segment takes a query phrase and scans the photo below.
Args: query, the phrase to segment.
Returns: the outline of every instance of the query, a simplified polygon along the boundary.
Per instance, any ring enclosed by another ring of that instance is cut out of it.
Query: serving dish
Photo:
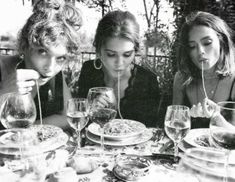
[[[153,135],[152,130],[150,129],[145,129],[141,134],[136,137],[127,138],[123,138],[122,140],[111,140],[106,138],[104,139],[104,143],[105,145],[116,146],[125,146],[139,144],[147,141],[151,139]],[[86,133],[86,137],[91,141],[95,143],[101,144],[100,143],[100,137],[91,133],[88,130]]]
[[[140,156],[130,155],[121,155],[116,158],[116,163],[113,169],[113,172],[116,177],[122,180],[127,181],[135,181],[148,175],[151,165],[151,160],[145,158]]]
[[[144,130],[145,132],[146,127],[144,124],[137,121],[126,119],[115,119],[111,121],[104,126],[104,138],[112,140],[121,140],[125,138],[127,138],[134,137],[143,133]],[[93,123],[88,126],[88,131],[94,135],[99,136],[101,135],[100,128],[101,127],[97,124]]]

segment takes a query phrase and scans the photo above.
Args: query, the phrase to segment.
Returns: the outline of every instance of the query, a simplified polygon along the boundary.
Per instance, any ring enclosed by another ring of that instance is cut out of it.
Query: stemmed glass
[[[100,130],[101,147],[104,152],[104,125],[110,121],[111,120],[115,118],[117,113],[115,109],[116,107],[116,101],[113,89],[108,87],[95,87],[90,89],[89,88],[88,96],[87,96],[90,109],[90,118],[92,122],[96,123],[100,126]]]
[[[67,120],[71,127],[76,130],[77,136],[77,147],[75,151],[80,149],[81,147],[80,143],[81,139],[81,138],[80,134],[82,129],[85,127],[88,122],[88,112],[89,114],[88,107],[88,100],[85,98],[72,98],[67,101],[67,112],[66,110],[67,116]]]
[[[214,113],[211,118],[210,125],[210,136],[209,140],[211,145],[217,148],[223,149],[226,151],[227,159],[226,157],[225,167],[224,165],[226,172],[227,170],[226,169],[228,166],[230,151],[235,149],[235,102],[225,101],[217,103],[219,107],[219,110]],[[223,181],[227,181],[227,177],[225,176],[223,180]]]
[[[9,93],[4,95],[2,99],[2,103],[0,109],[0,118],[1,122],[5,128],[27,128],[29,127],[35,122],[36,118],[36,109],[34,101],[32,98],[31,93],[22,94],[17,92],[12,92],[14,93]]]
[[[191,127],[190,114],[190,110],[188,107],[180,105],[171,105],[167,107],[167,110],[165,118],[165,129],[166,133],[171,140],[173,140],[174,144],[174,155],[175,161],[177,161],[178,151],[178,143],[186,136],[189,131]]]

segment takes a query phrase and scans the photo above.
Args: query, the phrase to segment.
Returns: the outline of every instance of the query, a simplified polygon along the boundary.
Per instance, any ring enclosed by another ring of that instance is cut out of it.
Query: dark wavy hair
[[[133,42],[135,47],[135,51],[139,51],[139,25],[134,15],[127,11],[115,10],[116,11],[109,12],[100,20],[97,27],[93,45],[96,49],[96,53],[100,52],[101,48],[106,42],[108,38],[115,37],[125,38]]]
[[[20,32],[18,36],[18,47],[19,53],[23,53],[26,50],[32,47],[38,46],[43,47],[48,47],[52,45],[57,45],[64,41],[67,45],[68,52],[74,53],[79,49],[78,31],[82,24],[82,16],[80,10],[79,10],[69,3],[65,2],[62,0],[39,0],[34,3],[33,13],[28,19],[26,23]]]
[[[178,67],[180,71],[185,77],[187,81],[191,81],[195,78],[200,78],[200,71],[194,64],[190,58],[189,54],[190,50],[188,45],[189,35],[190,30],[195,26],[200,26],[198,25],[206,26],[214,30],[217,34],[219,39],[220,45],[220,57],[217,63],[216,72],[219,76],[228,76],[234,74],[235,65],[234,64],[234,53],[235,49],[232,40],[232,35],[233,33],[231,29],[221,18],[210,13],[198,11],[199,12],[194,12],[190,14],[186,17],[186,20],[181,29],[177,55],[178,63]]]

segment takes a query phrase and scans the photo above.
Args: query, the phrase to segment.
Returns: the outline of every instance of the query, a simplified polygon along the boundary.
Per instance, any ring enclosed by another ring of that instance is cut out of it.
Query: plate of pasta
[[[111,140],[120,140],[125,139],[130,137],[134,137],[141,134],[142,133],[146,130],[146,126],[144,124],[134,120],[124,119],[115,119],[111,121],[104,126],[104,137]],[[100,136],[101,135],[100,126],[97,124],[93,123],[88,126],[88,131],[94,135]]]

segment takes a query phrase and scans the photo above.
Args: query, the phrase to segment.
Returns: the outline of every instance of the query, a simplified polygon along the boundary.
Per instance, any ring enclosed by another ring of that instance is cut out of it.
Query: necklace
[[[204,82],[204,86],[202,85],[203,86],[198,85],[198,86],[200,90],[200,91],[204,97],[209,98],[211,100],[213,100],[215,96],[215,94],[217,90],[219,83],[219,79],[216,79],[216,81],[215,86],[211,89],[210,90],[206,89],[206,86]]]

